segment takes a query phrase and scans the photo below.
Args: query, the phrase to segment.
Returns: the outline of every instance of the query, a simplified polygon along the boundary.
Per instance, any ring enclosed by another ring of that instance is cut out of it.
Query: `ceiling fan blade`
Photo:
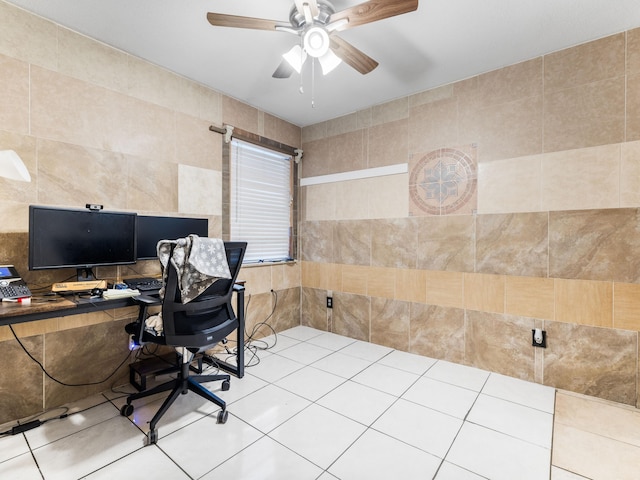
[[[251,17],[247,17],[223,14],[209,12],[207,15],[207,19],[211,25],[216,26],[265,30],[275,30],[277,26],[285,25],[276,21]]]
[[[373,59],[349,43],[337,36],[331,36],[331,49],[340,59],[362,74],[366,74],[372,71],[378,66],[378,62]]]
[[[294,68],[286,61],[288,60],[283,59],[277,68],[272,75],[273,78],[288,78],[295,72]]]
[[[332,23],[339,20],[348,19],[348,23],[337,28],[337,30],[343,30],[357,26],[414,11],[418,9],[418,0],[402,0],[398,1],[392,0],[370,0],[346,9],[342,10],[331,15],[330,22]]]

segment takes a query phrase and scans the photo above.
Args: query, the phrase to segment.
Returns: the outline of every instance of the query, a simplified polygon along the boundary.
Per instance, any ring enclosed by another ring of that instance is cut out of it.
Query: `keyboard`
[[[141,292],[149,291],[158,290],[162,287],[162,280],[150,277],[144,277],[140,278],[123,279],[123,281],[129,288],[133,290],[137,290]]]

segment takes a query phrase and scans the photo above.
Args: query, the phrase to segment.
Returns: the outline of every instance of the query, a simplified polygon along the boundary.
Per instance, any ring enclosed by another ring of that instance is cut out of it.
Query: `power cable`
[[[36,363],[44,374],[53,381],[61,385],[71,387],[76,387],[97,385],[106,382],[110,378],[117,373],[117,372],[127,361],[131,355],[131,351],[128,352],[126,356],[113,372],[112,372],[102,380],[93,382],[80,383],[76,384],[64,382],[54,377],[47,371],[40,361],[37,360],[27,349],[14,331],[13,326],[9,323],[9,327],[14,337],[22,349],[32,361]]]

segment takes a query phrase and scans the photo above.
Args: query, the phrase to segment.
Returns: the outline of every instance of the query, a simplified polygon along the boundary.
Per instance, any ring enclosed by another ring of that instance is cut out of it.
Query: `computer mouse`
[[[91,294],[92,296],[101,297],[103,296],[103,289],[97,288],[95,288],[91,290]]]

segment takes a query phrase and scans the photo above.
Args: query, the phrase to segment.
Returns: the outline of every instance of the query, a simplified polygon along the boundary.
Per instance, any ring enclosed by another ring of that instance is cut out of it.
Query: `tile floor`
[[[123,397],[110,391],[73,405],[74,415],[54,420],[25,433],[0,438],[0,479],[126,479],[143,477],[153,479],[230,479],[325,480],[428,479],[447,480],[500,479],[517,480],[640,479],[640,411],[635,409],[523,381],[482,370],[410,354],[305,327],[297,327],[279,334],[274,347],[259,354],[259,364],[248,368],[243,379],[232,378],[230,391],[218,392],[228,403],[229,419],[225,425],[215,423],[217,407],[192,394],[180,397],[159,423],[157,445],[144,446],[147,423],[163,399],[157,396],[138,403],[131,419],[119,415]]]

